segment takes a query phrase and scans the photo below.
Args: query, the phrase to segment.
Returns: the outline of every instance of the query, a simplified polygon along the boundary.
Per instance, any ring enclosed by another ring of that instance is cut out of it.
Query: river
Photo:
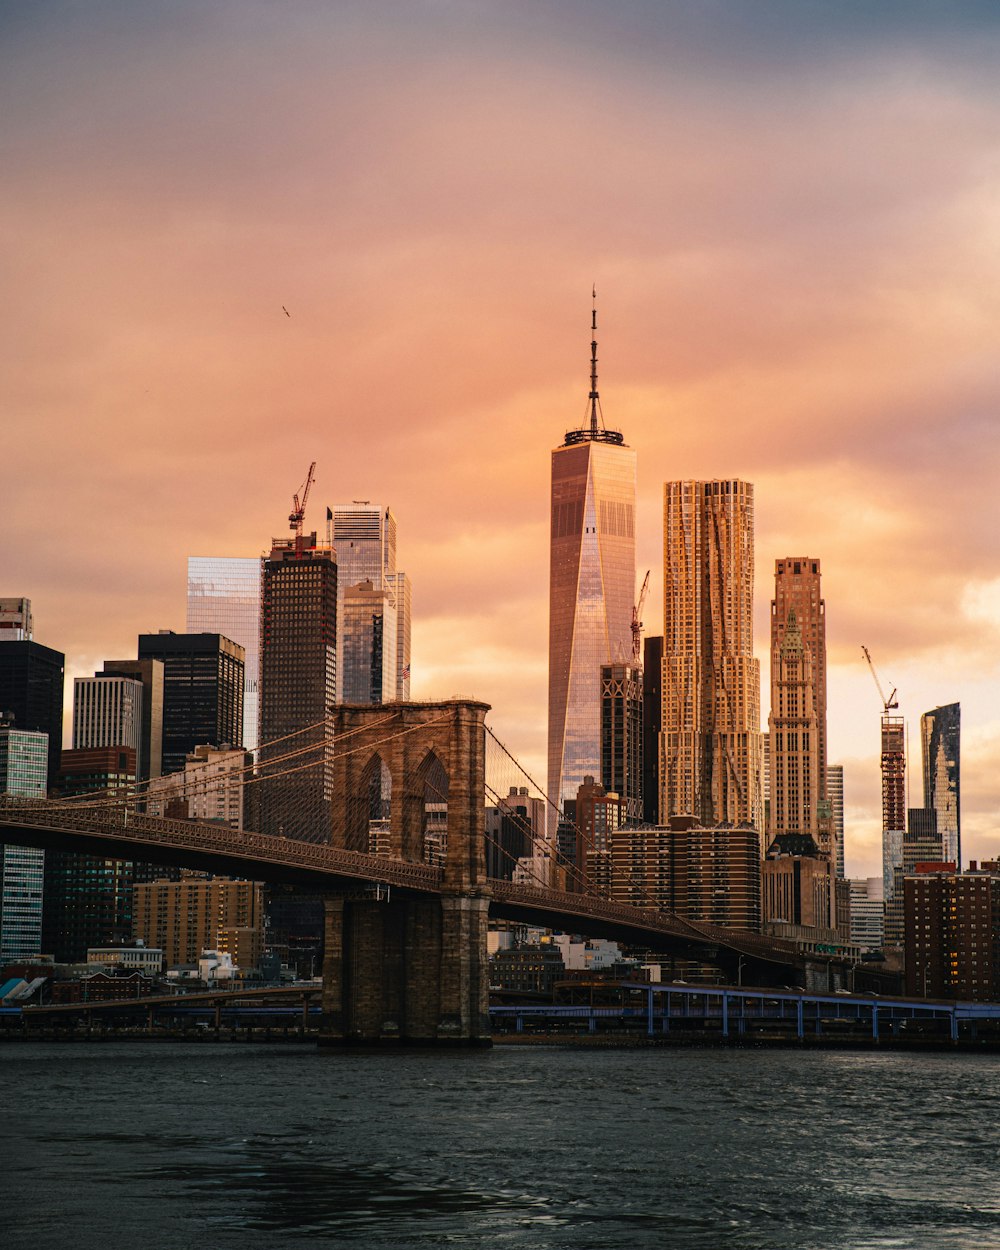
[[[457,1247],[463,1250],[628,1250],[632,1248],[776,1250],[975,1250],[1000,1247],[997,1132],[1000,1121],[1000,1058],[992,1056],[777,1050],[527,1048],[507,1045],[481,1052],[319,1052],[307,1045],[235,1045],[205,1040],[193,1043],[13,1043],[0,1046],[3,1108],[0,1118],[0,1243],[8,1250],[171,1250],[300,1246]]]

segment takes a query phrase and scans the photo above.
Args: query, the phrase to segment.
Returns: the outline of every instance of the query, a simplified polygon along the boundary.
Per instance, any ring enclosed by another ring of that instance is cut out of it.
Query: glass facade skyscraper
[[[0,846],[0,963],[37,956],[41,950],[42,914],[45,862],[45,851],[7,844]],[[47,733],[20,730],[0,723],[0,792],[32,798],[45,798],[47,791],[49,743]]]
[[[243,713],[243,745],[249,750],[255,750],[258,744],[259,696],[259,651],[261,584],[261,559],[246,557],[188,557],[186,629],[188,633],[220,633],[243,647],[245,654]]]
[[[336,557],[338,580],[337,702],[384,702],[409,699],[410,629],[410,583],[405,573],[397,570],[397,522],[391,508],[356,500],[350,504],[335,505],[327,510],[327,539]],[[370,583],[369,593],[379,597],[379,606],[374,614],[362,609],[358,587]],[[381,671],[380,681],[373,686],[371,676],[373,662]]]
[[[958,871],[962,872],[961,855],[960,795],[960,703],[953,703],[936,708],[921,716],[921,732],[924,807],[935,812],[943,860],[955,863]]]
[[[567,800],[574,800],[586,777],[601,777],[601,670],[604,665],[627,660],[632,656],[631,624],[635,593],[635,528],[636,452],[625,445],[621,432],[604,429],[596,384],[596,314],[593,329],[589,426],[568,431],[562,444],[551,452],[551,474],[548,729],[548,795],[561,809]]]
[[[753,485],[742,480],[670,481],[664,486],[664,647],[663,704],[660,761],[660,819],[689,814],[705,824],[747,822],[762,830],[759,662],[753,657]]]

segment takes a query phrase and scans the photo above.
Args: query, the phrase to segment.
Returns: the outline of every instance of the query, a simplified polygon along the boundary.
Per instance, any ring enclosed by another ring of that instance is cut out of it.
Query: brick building
[[[921,864],[913,875],[903,880],[906,984],[907,993],[930,998],[950,998],[980,1001],[1000,1001],[1000,863],[985,863],[978,869],[974,861],[967,873],[956,874],[953,864]]]

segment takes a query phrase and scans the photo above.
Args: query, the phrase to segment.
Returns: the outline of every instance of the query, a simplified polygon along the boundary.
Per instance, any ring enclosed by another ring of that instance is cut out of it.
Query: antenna
[[[597,387],[597,325],[596,302],[596,283],[592,290],[593,305],[592,310],[592,328],[590,390],[589,396],[590,404],[590,431],[592,436],[597,434],[599,427],[598,423],[599,393]]]

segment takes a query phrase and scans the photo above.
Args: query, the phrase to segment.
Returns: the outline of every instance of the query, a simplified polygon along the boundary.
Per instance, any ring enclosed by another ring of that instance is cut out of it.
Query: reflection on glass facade
[[[941,839],[943,860],[954,862],[961,872],[960,799],[960,703],[955,703],[939,707],[921,716],[921,730],[924,807],[933,810],[937,816],[937,830]]]
[[[343,657],[344,671],[341,685],[343,702],[380,704],[396,700],[396,633],[397,617],[391,592],[374,587],[371,581],[366,580],[344,589],[338,631],[340,650]]]
[[[0,846],[0,963],[37,956],[41,950],[42,912],[45,860],[45,851],[8,844]],[[0,726],[0,791],[32,798],[44,798],[47,790],[49,736],[45,733],[22,731],[6,726]]]
[[[409,698],[410,628],[410,583],[405,574],[396,569],[396,519],[391,509],[364,500],[328,508],[327,538],[335,553],[338,569],[338,619],[345,623],[338,635],[337,670],[337,700],[341,702],[380,702]],[[345,596],[361,583],[371,583],[372,591],[383,596],[380,625],[368,619],[367,630],[381,630],[386,641],[391,640],[392,651],[385,641],[379,663],[384,675],[380,684],[381,696],[376,700],[360,693],[371,689],[371,648],[361,644],[355,636],[361,625],[357,619],[346,625]],[[356,663],[363,667],[354,672]]]
[[[243,715],[243,745],[250,750],[256,750],[259,713],[259,655],[261,563],[258,558],[230,557],[188,557],[187,633],[219,633],[244,647],[245,659]]]
[[[563,445],[552,451],[549,646],[548,794],[561,808],[567,799],[574,799],[585,778],[601,776],[601,666],[632,656],[631,621],[635,590],[635,523],[636,453],[622,443],[620,434],[593,429],[569,431]]]
[[[664,614],[663,705],[660,758],[660,820],[676,815],[693,815],[704,824],[748,822],[762,829],[760,746],[760,678],[758,661],[753,657],[753,485],[731,480],[666,482],[664,489]]]

